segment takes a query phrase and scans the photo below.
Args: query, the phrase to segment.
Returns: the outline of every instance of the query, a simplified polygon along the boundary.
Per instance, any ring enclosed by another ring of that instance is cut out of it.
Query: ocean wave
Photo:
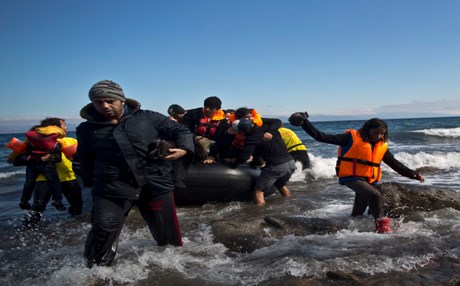
[[[6,172],[0,173],[0,179],[3,179],[11,177],[18,175],[22,175],[25,174],[25,171],[16,171],[12,172]]]
[[[457,138],[455,137],[460,137],[460,127],[456,127],[458,128],[443,128],[425,129],[412,131],[412,132],[417,133],[421,133],[426,135],[442,137],[452,137]]]
[[[445,170],[454,169],[460,169],[460,152],[432,152],[434,153],[420,152],[415,154],[411,154],[404,152],[399,153],[395,154],[395,158],[402,162],[404,164],[412,169],[415,169],[425,167],[433,167],[439,169]]]
[[[307,173],[313,177],[315,179],[327,179],[334,178],[336,177],[335,168],[336,163],[337,159],[336,157],[332,158],[325,158],[320,156],[316,156],[313,154],[309,154],[311,168],[307,169]]]
[[[423,152],[412,154],[405,152],[401,152],[394,154],[395,158],[408,167],[412,169],[416,169],[424,167],[430,167],[442,170],[451,170],[460,169],[460,152],[435,152],[431,153]],[[327,158],[319,156],[315,156],[314,154],[309,154],[311,164],[311,168],[305,171],[315,179],[327,179],[336,178],[335,167],[337,158],[333,157]],[[391,173],[395,172],[383,162],[382,169]]]

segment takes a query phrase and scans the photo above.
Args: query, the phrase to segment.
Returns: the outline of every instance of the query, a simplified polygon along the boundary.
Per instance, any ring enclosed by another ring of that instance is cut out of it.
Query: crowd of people
[[[86,241],[84,255],[88,268],[94,265],[107,266],[113,262],[117,251],[119,235],[131,208],[137,206],[153,237],[159,246],[168,244],[182,246],[182,239],[172,190],[186,187],[187,170],[194,163],[213,164],[219,162],[233,168],[246,164],[261,170],[253,191],[253,202],[260,206],[266,205],[265,194],[274,186],[284,198],[292,195],[286,185],[296,169],[296,161],[300,162],[303,170],[311,167],[306,146],[291,129],[284,127],[280,119],[263,117],[253,108],[222,109],[222,100],[214,96],[205,99],[202,106],[188,110],[175,103],[167,109],[168,117],[155,111],[141,109],[138,101],[126,97],[121,86],[111,80],[103,80],[94,84],[89,91],[89,103],[81,109],[80,115],[85,121],[76,128],[77,139],[68,137],[65,120],[58,118],[46,118],[27,132],[25,141],[14,147],[7,161],[18,166],[26,166],[26,177],[19,207],[33,213],[31,222],[38,222],[51,198],[53,207],[62,211],[67,209],[62,201],[63,194],[69,203],[68,212],[72,215],[79,215],[82,211],[82,193],[73,167],[77,161],[80,167],[78,173],[84,186],[92,188],[91,228]],[[352,216],[363,215],[367,207],[375,219],[377,233],[388,233],[392,231],[389,220],[383,212],[382,197],[378,184],[382,173],[380,165],[382,161],[403,176],[424,182],[424,177],[400,163],[388,149],[388,127],[383,120],[375,118],[369,120],[358,130],[346,130],[345,134],[329,135],[317,130],[309,120],[307,112],[296,112],[290,116],[289,121],[292,126],[301,126],[314,140],[339,146],[336,170],[339,182],[356,192]],[[159,157],[152,155],[160,138],[172,142],[166,153]],[[33,193],[33,204],[29,203]]]

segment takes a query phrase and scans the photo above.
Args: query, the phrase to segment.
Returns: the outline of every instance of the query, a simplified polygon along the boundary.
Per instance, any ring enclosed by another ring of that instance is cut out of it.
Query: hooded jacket
[[[81,117],[87,120],[79,125],[76,130],[79,144],[77,151],[81,166],[83,182],[86,186],[93,185],[93,195],[99,196],[118,197],[133,199],[138,199],[142,188],[147,185],[153,186],[148,189],[155,193],[164,193],[173,190],[173,183],[171,174],[172,166],[171,161],[155,158],[148,155],[154,148],[154,142],[159,138],[170,140],[175,142],[177,148],[193,152],[194,146],[191,132],[184,126],[171,121],[165,116],[157,112],[140,109],[140,103],[132,99],[125,99],[124,112],[122,119],[115,125],[109,122],[97,112],[91,103],[85,106],[80,113]]]

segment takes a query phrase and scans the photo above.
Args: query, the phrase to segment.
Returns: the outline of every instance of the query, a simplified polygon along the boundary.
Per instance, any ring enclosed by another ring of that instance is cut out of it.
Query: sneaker
[[[19,207],[23,210],[30,210],[31,208],[31,204],[30,206],[29,202],[25,201],[26,202],[21,202],[19,203]]]
[[[53,201],[51,205],[55,207],[57,210],[64,211],[66,210],[66,208],[63,204],[62,202],[57,201]]]
[[[381,217],[383,218],[378,218],[375,222],[376,228],[376,232],[379,233],[391,233],[393,232],[390,225],[390,219],[387,217]]]

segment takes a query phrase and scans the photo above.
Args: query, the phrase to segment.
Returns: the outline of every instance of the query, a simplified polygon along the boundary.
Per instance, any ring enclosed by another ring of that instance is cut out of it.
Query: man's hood
[[[105,121],[105,117],[99,114],[95,108],[94,107],[92,103],[89,103],[80,110],[80,116],[84,119],[88,120],[89,121],[94,121],[101,122]],[[140,109],[141,104],[137,101],[133,99],[127,98],[126,97],[125,106],[125,114],[122,116],[124,117],[128,116]]]

